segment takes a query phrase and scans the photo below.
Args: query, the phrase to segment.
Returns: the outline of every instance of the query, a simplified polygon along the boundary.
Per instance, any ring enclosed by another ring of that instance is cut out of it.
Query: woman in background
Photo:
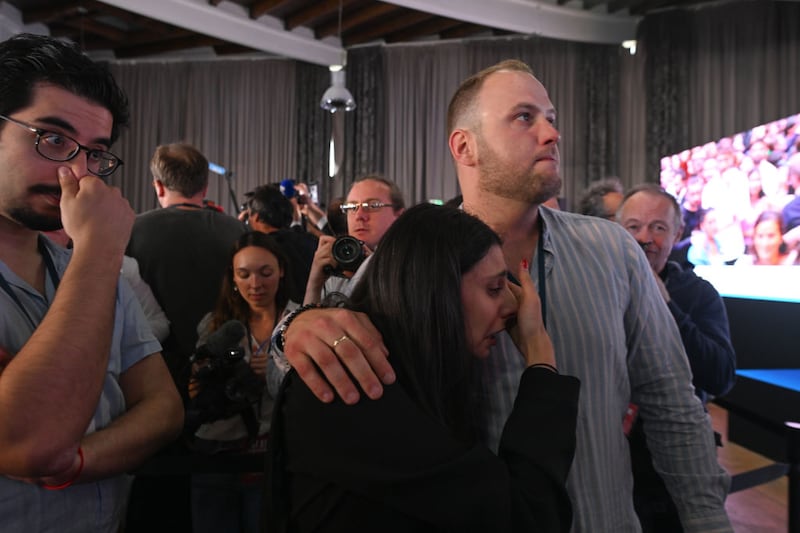
[[[285,373],[275,366],[268,354],[272,332],[282,315],[297,306],[287,298],[288,265],[277,243],[265,233],[251,232],[243,235],[234,246],[215,310],[204,317],[198,327],[198,353],[207,356],[196,360],[190,391],[193,403],[188,412],[215,419],[202,424],[194,433],[190,445],[194,450],[207,453],[256,453],[265,451],[274,401],[267,391],[266,380],[279,382]],[[194,533],[213,532],[258,532],[260,527],[263,476],[232,473],[213,473],[192,475],[192,517]],[[240,340],[234,340],[234,348],[241,348],[239,361],[227,359],[228,345],[224,341],[238,330],[243,334]],[[228,403],[231,391],[243,399]],[[233,320],[241,323],[238,329],[229,324]],[[229,416],[219,418],[221,412]]]
[[[753,228],[753,252],[744,256],[738,260],[736,264],[753,265],[794,265],[798,260],[798,251],[794,249],[790,250],[783,239],[783,226],[781,213],[774,211],[764,211],[757,219]]]
[[[512,286],[497,235],[480,220],[457,209],[422,204],[408,210],[389,229],[348,306],[367,314],[381,333],[398,378],[395,384],[386,386],[383,397],[347,406],[339,398],[328,404],[320,402],[293,372],[289,373],[277,401],[269,458],[267,532],[330,532],[522,531],[531,532],[569,531],[572,508],[564,486],[574,453],[579,380],[556,373],[553,347],[542,323],[539,299],[525,264],[513,269],[522,287]],[[522,376],[518,397],[501,439],[499,457],[480,443],[474,358],[485,358],[510,319],[517,321],[511,332],[529,367]],[[350,338],[330,340],[341,356]]]

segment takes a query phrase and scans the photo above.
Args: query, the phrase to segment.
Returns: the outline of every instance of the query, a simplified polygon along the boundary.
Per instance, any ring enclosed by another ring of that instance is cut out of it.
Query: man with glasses
[[[0,44],[0,252],[0,431],[0,522],[7,531],[117,531],[125,507],[130,481],[129,472],[176,435],[182,424],[182,405],[138,303],[128,285],[119,281],[121,263],[135,214],[117,190],[102,181],[123,163],[108,150],[128,121],[127,100],[106,68],[93,63],[76,48],[49,37],[18,35]],[[39,233],[63,227],[75,242],[71,252],[53,244]]]
[[[364,252],[367,256],[372,253],[385,233],[404,210],[405,204],[401,191],[395,183],[378,175],[367,175],[355,181],[340,209],[346,215],[348,235],[357,239],[363,244]],[[334,258],[332,249],[336,238],[322,235],[311,268],[305,294],[305,304],[348,297],[364,271],[368,260],[363,261],[355,272],[337,272],[340,266]]]

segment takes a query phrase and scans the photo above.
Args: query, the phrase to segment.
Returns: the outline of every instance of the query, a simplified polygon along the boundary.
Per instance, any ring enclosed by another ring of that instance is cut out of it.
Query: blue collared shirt
[[[0,521],[3,531],[48,532],[58,533],[117,532],[127,500],[131,478],[125,474],[112,478],[90,483],[76,485],[60,491],[49,491],[34,485],[0,476]],[[98,406],[86,432],[91,433],[106,427],[126,410],[125,399],[119,384],[119,376],[142,359],[161,350],[159,343],[153,336],[139,304],[127,283],[122,279],[118,284],[113,333],[106,378]],[[34,333],[31,325],[23,312],[5,291],[0,291],[0,344],[10,353],[17,353]],[[45,296],[41,294],[11,271],[1,260],[0,272],[37,326],[44,317],[55,295],[55,286],[50,276],[46,276]],[[72,253],[58,247],[47,240],[47,250],[59,275],[63,275]],[[74,335],[91,335],[92,331],[82,331]]]

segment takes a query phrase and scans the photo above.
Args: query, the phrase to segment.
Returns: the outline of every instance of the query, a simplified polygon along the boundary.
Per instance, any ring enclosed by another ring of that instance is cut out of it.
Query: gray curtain
[[[112,184],[119,186],[138,213],[157,206],[151,183],[149,162],[156,145],[180,141],[189,142],[202,151],[210,161],[219,164],[233,172],[231,184],[238,202],[242,200],[243,194],[257,185],[296,176],[296,129],[298,122],[295,115],[295,61],[260,59],[256,60],[144,63],[119,62],[111,65],[114,75],[130,99],[132,116],[130,131],[125,132],[114,149],[126,163],[113,177]],[[234,207],[227,179],[211,173],[207,198],[233,213]]]
[[[183,140],[196,144],[211,160],[234,170],[233,186],[239,198],[256,185],[289,177],[319,182],[322,201],[344,194],[355,176],[377,171],[398,182],[410,204],[429,199],[448,200],[459,193],[447,144],[445,114],[450,97],[464,77],[505,58],[517,58],[529,64],[547,89],[556,107],[561,135],[563,195],[571,208],[589,181],[617,174],[625,185],[657,180],[660,157],[800,111],[800,4],[767,0],[727,2],[698,10],[677,10],[646,17],[640,25],[638,54],[631,56],[619,46],[565,42],[533,36],[361,47],[348,51],[347,86],[359,105],[354,112],[332,116],[319,108],[319,99],[330,83],[329,71],[322,67],[281,59],[247,59],[173,63],[114,63],[111,68],[130,98],[134,124],[114,149],[126,162],[114,180],[138,212],[156,207],[147,164],[156,144]],[[342,167],[334,179],[327,178],[331,135],[344,142]],[[211,175],[209,198],[231,211],[225,180]]]
[[[463,45],[454,43],[435,45],[390,46],[385,48],[386,133],[385,158],[386,162],[385,173],[387,177],[397,182],[404,193],[407,204],[411,205],[421,201],[434,199],[447,200],[458,194],[454,168],[450,158],[445,127],[447,102],[461,80],[468,75],[468,66],[464,59],[465,51]]]
[[[639,40],[646,65],[647,129],[647,167],[649,175],[657,179],[660,157],[741,131],[800,111],[800,4],[767,0],[722,3],[694,11],[673,11],[647,17],[639,26]]]
[[[458,194],[458,188],[447,144],[446,113],[449,100],[461,81],[474,72],[505,59],[516,58],[528,63],[545,86],[557,110],[561,135],[563,195],[570,204],[588,182],[618,172],[619,133],[617,116],[619,108],[619,47],[570,43],[535,37],[515,37],[474,40],[456,43],[392,46],[386,47],[387,137],[387,175],[399,182],[411,201],[416,202],[432,198],[446,200]]]

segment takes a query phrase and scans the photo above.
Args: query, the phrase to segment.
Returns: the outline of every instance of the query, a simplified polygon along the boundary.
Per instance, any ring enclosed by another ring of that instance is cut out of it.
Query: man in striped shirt
[[[561,185],[555,110],[544,88],[525,64],[506,60],[464,81],[451,101],[448,116],[449,143],[464,199],[463,208],[484,220],[501,236],[508,266],[527,260],[540,291],[547,329],[554,343],[559,370],[582,379],[576,455],[568,483],[574,510],[573,532],[641,532],[633,506],[631,468],[623,421],[630,402],[638,406],[656,467],[676,503],[685,532],[732,531],[723,504],[730,479],[717,463],[710,421],[692,390],[690,368],[675,324],[660,296],[643,251],[623,228],[609,221],[540,208],[541,204],[558,193]],[[338,363],[343,361],[369,398],[380,396],[382,383],[392,382],[393,375],[378,333],[363,317],[338,310],[304,312],[293,321],[284,338],[288,359],[322,400],[332,400],[333,388],[349,404],[358,400],[358,392]],[[495,448],[515,396],[524,361],[505,332],[484,367],[482,396],[486,419],[487,443]],[[344,334],[354,341],[336,355],[320,347]],[[324,370],[329,384],[314,370],[311,360]]]

